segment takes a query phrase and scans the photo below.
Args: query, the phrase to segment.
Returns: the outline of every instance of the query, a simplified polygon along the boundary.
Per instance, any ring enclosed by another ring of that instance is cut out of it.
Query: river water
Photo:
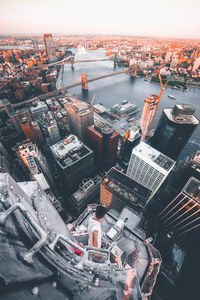
[[[122,74],[116,76],[99,80],[88,84],[88,94],[84,95],[82,92],[81,86],[76,87],[69,90],[70,93],[87,102],[90,102],[95,94],[94,104],[101,103],[106,107],[109,108],[115,104],[120,103],[124,100],[127,100],[137,105],[140,111],[136,116],[136,118],[140,118],[144,104],[145,98],[151,94],[160,94],[160,86],[146,81],[142,78],[138,78],[130,79],[129,74]],[[81,74],[82,72],[86,73],[88,79],[115,72],[118,72],[124,68],[117,67],[114,71],[114,66],[112,61],[100,61],[102,62],[80,63],[75,65],[75,70],[72,72],[70,65],[65,65],[63,75],[62,86],[64,86],[75,83],[81,80]],[[167,87],[167,90],[163,93],[153,126],[154,130],[160,117],[162,110],[167,107],[173,107],[175,103],[179,104],[184,103],[193,105],[196,109],[195,115],[200,121],[200,89],[195,87],[190,87],[189,91],[185,92]],[[182,159],[187,155],[195,151],[200,150],[200,124],[194,132],[189,141],[184,148],[179,158]],[[84,59],[94,59],[105,58],[105,49],[94,50],[74,49],[75,56],[75,60]],[[169,94],[176,96],[176,101],[168,97]]]

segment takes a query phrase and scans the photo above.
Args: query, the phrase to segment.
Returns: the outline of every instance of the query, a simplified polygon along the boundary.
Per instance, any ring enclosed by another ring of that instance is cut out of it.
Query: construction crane
[[[164,85],[163,86],[162,78],[161,78],[159,70],[156,70],[153,74],[158,73],[159,78],[160,82],[161,88],[160,94],[158,95],[153,94],[149,96],[145,99],[145,103],[141,119],[141,125],[142,137],[143,139],[148,138],[154,121],[159,104],[163,93],[166,88],[169,81],[168,79]]]

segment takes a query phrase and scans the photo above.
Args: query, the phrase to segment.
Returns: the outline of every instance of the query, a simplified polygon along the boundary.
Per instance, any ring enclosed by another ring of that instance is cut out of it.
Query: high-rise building
[[[41,130],[37,121],[32,121],[31,124],[32,129],[36,136],[37,145],[38,143],[39,145],[43,143],[44,143],[44,138]]]
[[[107,169],[115,164],[117,159],[117,150],[119,138],[119,133],[112,128],[111,126],[106,123],[102,122],[95,122],[95,124],[91,126],[88,127],[88,142],[91,148],[94,152],[95,158],[95,162],[98,167],[102,169]]]
[[[44,40],[47,54],[49,63],[55,62],[57,61],[56,52],[56,48],[54,43],[52,34],[44,34]]]
[[[32,128],[31,127],[29,120],[27,118],[23,118],[21,121],[20,125],[23,131],[26,138],[26,139],[30,139],[32,142],[36,142],[36,136]]]
[[[169,191],[172,187],[172,189],[175,193],[179,193],[183,188],[189,179],[190,177],[194,177],[199,180],[200,180],[200,151],[196,151],[198,152],[194,153],[180,161],[178,163],[171,174],[170,173],[169,179],[165,188],[165,190]]]
[[[142,135],[144,138],[149,135],[150,129],[151,129],[153,120],[156,113],[159,99],[159,96],[157,95],[150,95],[144,100],[145,104],[143,110],[141,120],[141,127]]]
[[[152,140],[152,146],[173,159],[176,159],[187,142],[195,129],[199,123],[198,119],[194,115],[195,109],[192,105],[186,104],[178,104],[171,108],[167,108],[163,111],[157,126],[154,136]]]
[[[164,228],[173,233],[175,237],[185,236],[188,233],[190,233],[196,229],[199,230],[200,228],[200,181],[194,177],[191,177],[186,184],[180,193],[166,206],[164,208],[157,216],[155,220],[157,224],[158,223]]]
[[[93,124],[94,122],[93,116],[93,112],[89,105],[90,104],[88,104],[77,99],[74,102],[68,103],[65,107],[67,111],[69,119],[69,121],[72,133],[74,134],[80,139],[85,142],[87,142],[88,136],[87,127]]]
[[[36,103],[30,108],[31,114],[34,118],[36,118],[41,115],[47,112],[48,111],[48,107],[47,104],[41,101],[39,101]]]
[[[75,216],[79,216],[86,208],[88,204],[95,203],[99,202],[100,192],[100,187],[101,177],[98,175],[93,178],[91,178],[83,180],[79,187],[79,189],[69,198],[67,202],[68,206],[67,206],[71,213]]]
[[[6,99],[4,99],[3,98],[2,103],[7,114],[11,121],[14,126],[14,128],[19,132],[17,133],[22,133],[22,130],[20,125],[22,118],[26,117],[29,121],[31,121],[31,117],[30,113],[28,109],[24,107],[24,108],[19,109],[15,111],[12,104]]]
[[[60,134],[57,123],[52,112],[48,111],[38,118],[38,122],[43,132],[46,139],[49,144],[54,144],[60,141]]]
[[[27,140],[18,145],[18,149],[17,154],[19,163],[21,164],[24,170],[24,171],[31,180],[37,180],[38,178],[39,177],[35,175],[41,174],[43,174],[39,176],[42,177],[41,182],[41,186],[42,184],[45,188],[45,189],[49,188],[48,183],[52,185],[54,184],[52,176],[46,159],[38,149],[37,146],[28,140]]]
[[[33,121],[31,122],[26,118],[24,118],[21,120],[21,124],[20,124],[26,138],[27,139],[29,139],[33,142],[35,142],[39,145],[44,142],[44,139],[37,121]]]
[[[142,142],[134,148],[133,148],[130,160],[127,171],[127,175],[135,181],[140,184],[144,186],[152,191],[151,197],[156,193],[171,171],[175,165],[175,161],[165,155],[147,144]]]
[[[115,168],[111,168],[106,174],[102,180],[101,185],[100,198],[100,202],[110,209],[112,208],[116,209],[120,212],[126,205],[132,208],[138,212],[142,211],[149,199],[151,194],[151,190],[138,183],[132,179]]]
[[[89,177],[92,175],[94,167],[93,162],[93,151],[84,144],[74,135],[69,135],[68,137],[53,145],[50,148],[54,158],[57,166],[62,177],[61,179],[63,184],[63,189],[67,189],[71,188],[72,189],[78,186],[84,178]]]

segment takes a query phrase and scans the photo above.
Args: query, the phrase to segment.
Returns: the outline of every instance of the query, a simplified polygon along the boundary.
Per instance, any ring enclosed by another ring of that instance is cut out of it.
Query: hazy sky
[[[117,34],[151,36],[161,36],[187,38],[200,38],[200,0],[110,0],[17,0],[0,0],[0,33],[42,33],[46,32],[72,34]]]

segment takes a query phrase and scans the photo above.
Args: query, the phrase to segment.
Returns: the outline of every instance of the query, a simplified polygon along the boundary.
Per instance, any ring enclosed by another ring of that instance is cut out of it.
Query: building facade
[[[100,202],[110,209],[112,208],[116,209],[120,212],[126,206],[132,207],[135,211],[140,212],[142,211],[149,199],[151,194],[151,190],[138,183],[132,179],[115,168],[111,168],[106,174],[102,180],[101,184],[100,197]]]
[[[79,187],[79,189],[68,199],[67,203],[71,213],[75,216],[79,216],[86,208],[88,204],[95,203],[99,202],[100,194],[100,187],[101,177],[98,175],[93,178],[91,178],[83,180]]]
[[[84,178],[89,177],[93,174],[94,166],[93,151],[84,144],[74,135],[69,135],[67,138],[55,144],[50,147],[52,154],[54,158],[59,171],[62,177],[61,179],[63,183],[63,188],[70,189],[72,190],[78,186]]]
[[[152,146],[171,158],[176,160],[181,151],[187,142],[198,125],[200,121],[194,116],[195,108],[188,104],[179,104],[174,106],[174,108],[168,108],[163,111],[157,126],[152,142]]]
[[[45,45],[48,58],[49,63],[55,62],[57,61],[56,52],[56,48],[54,43],[52,34],[44,34],[44,41]]]
[[[160,152],[147,144],[142,142],[134,148],[133,148],[132,152],[127,171],[127,175],[135,181],[140,184],[144,186],[152,191],[151,197],[156,193],[171,171],[175,165],[175,161]]]
[[[87,142],[88,138],[88,134],[87,129],[88,126],[93,125],[94,121],[93,116],[93,112],[89,105],[90,104],[88,104],[77,99],[74,102],[68,103],[65,107],[67,111],[68,116],[71,130],[73,134],[75,134],[78,138],[84,142]]]
[[[95,124],[91,126],[88,127],[88,142],[91,148],[94,151],[95,159],[96,166],[102,169],[107,169],[115,164],[117,159],[117,150],[119,138],[119,134],[117,131],[113,130],[113,128],[107,124],[103,122],[95,122]]]

